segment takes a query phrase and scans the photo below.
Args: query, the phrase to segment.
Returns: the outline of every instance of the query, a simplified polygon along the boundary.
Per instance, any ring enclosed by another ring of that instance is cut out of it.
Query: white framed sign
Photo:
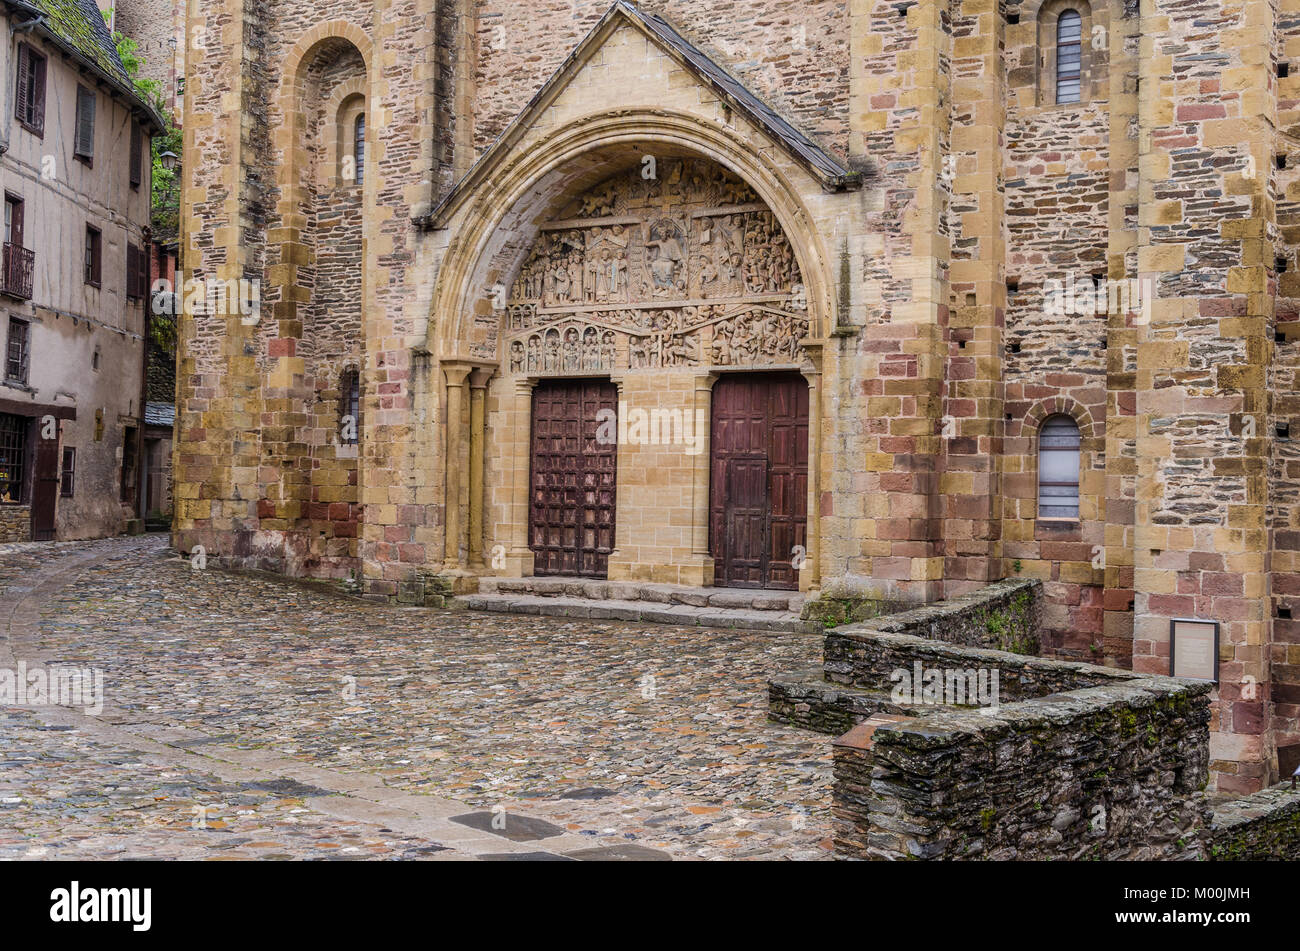
[[[1170,674],[1176,677],[1217,682],[1219,678],[1219,648],[1220,622],[1199,619],[1175,618],[1170,621]]]

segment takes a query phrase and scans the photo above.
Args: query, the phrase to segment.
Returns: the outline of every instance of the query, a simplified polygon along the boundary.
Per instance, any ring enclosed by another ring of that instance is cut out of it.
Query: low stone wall
[[[948,600],[923,607],[883,616],[838,629],[905,634],[955,644],[996,649],[1019,654],[1033,655],[1039,651],[1043,592],[1041,580],[1005,580]]]
[[[917,715],[917,709],[914,705],[894,703],[884,692],[866,692],[841,688],[822,679],[820,669],[803,674],[769,681],[769,719],[819,733],[838,736],[869,717],[881,713]]]
[[[1116,669],[1087,664],[1024,656],[1003,651],[959,646],[910,634],[881,632],[868,623],[839,629],[826,633],[824,644],[824,677],[829,683],[871,691],[891,692],[895,684],[894,673],[901,670],[911,673],[918,663],[924,670],[956,670],[981,669],[999,672],[999,701],[1005,703],[1126,680],[1140,679],[1141,675]]]
[[[850,733],[835,748],[836,853],[843,858],[904,859],[1189,859],[1202,858],[1211,805],[1199,791],[1208,779],[1209,685],[1166,678],[1136,678],[1004,706],[995,711],[945,710],[881,726],[868,743],[855,743]]]
[[[1300,856],[1300,789],[1292,789],[1289,781],[1244,798],[1216,805],[1213,816],[1213,825],[1208,837],[1208,857],[1215,861],[1268,860],[1294,860]]]
[[[26,542],[31,540],[31,514],[29,505],[4,503],[0,505],[0,543]]]

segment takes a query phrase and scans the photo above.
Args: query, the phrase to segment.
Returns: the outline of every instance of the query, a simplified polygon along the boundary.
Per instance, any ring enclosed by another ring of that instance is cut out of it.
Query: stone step
[[[709,588],[627,581],[611,581],[571,578],[534,577],[530,578],[479,578],[479,594],[577,598],[598,600],[639,601],[700,608],[718,608],[732,610],[769,611],[799,614],[806,599],[798,592],[758,589]]]
[[[681,626],[740,629],[744,630],[820,634],[824,631],[820,624],[801,620],[797,612],[717,607],[711,605],[697,606],[679,603],[613,598],[598,598],[509,593],[481,593],[453,598],[452,607],[467,610],[600,620],[614,620],[668,624]]]

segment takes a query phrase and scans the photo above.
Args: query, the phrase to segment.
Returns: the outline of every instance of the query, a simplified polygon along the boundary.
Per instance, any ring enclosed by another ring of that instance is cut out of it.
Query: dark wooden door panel
[[[33,470],[31,512],[32,540],[37,541],[50,541],[56,538],[56,516],[60,474],[59,438],[57,428],[52,438],[44,438],[42,420],[38,418],[31,423],[36,440],[36,450]]]
[[[616,410],[617,388],[609,381],[549,381],[536,386],[533,401],[530,526],[530,545],[535,555],[535,574],[605,577],[614,541],[616,466],[616,444],[602,445],[597,438],[601,410]]]
[[[715,583],[721,586],[797,589],[799,577],[793,563],[806,544],[808,475],[808,388],[801,376],[767,374],[726,377],[714,387],[711,474],[710,540],[715,560]]]

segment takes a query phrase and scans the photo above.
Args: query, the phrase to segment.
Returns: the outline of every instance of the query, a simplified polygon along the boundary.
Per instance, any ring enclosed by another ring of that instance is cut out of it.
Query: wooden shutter
[[[29,116],[29,90],[31,83],[32,60],[29,47],[24,44],[18,44],[18,60],[16,84],[16,101],[15,116],[20,122],[27,123]]]
[[[142,180],[143,146],[143,135],[140,126],[133,121],[132,123],[130,153],[130,185],[134,188],[138,188]]]
[[[94,157],[94,136],[96,97],[94,92],[79,85],[77,97],[77,104],[75,150],[76,156],[90,159]]]

